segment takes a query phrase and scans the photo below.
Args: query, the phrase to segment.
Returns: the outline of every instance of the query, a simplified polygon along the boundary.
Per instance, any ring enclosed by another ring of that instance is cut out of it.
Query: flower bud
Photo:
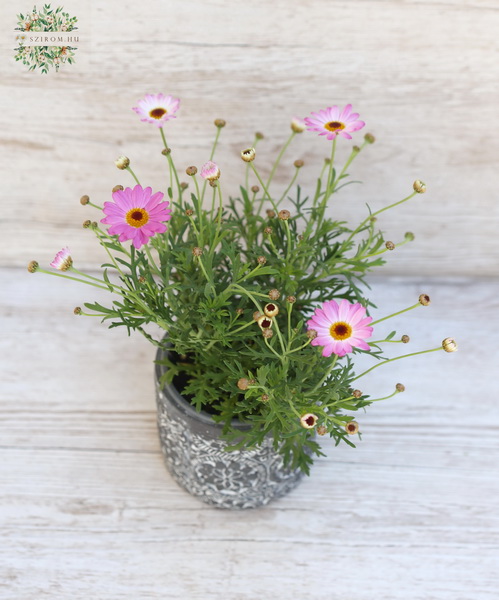
[[[221,173],[219,168],[217,164],[212,161],[208,161],[208,162],[204,164],[201,170],[201,176],[210,182],[213,182],[219,179]]]
[[[352,147],[352,151],[356,153],[358,153],[362,150],[361,149],[359,146],[355,145]]]
[[[258,140],[264,139],[264,134],[260,132],[256,132],[255,134],[255,138]]]
[[[447,352],[454,352],[458,350],[458,347],[456,341],[452,338],[445,338],[442,343],[442,348]]]
[[[352,396],[355,398],[360,398],[362,396],[362,392],[359,390],[357,389],[352,391]]]
[[[287,297],[287,302],[290,304],[292,304],[296,302],[296,297],[292,295],[291,295]]]
[[[260,398],[262,402],[267,403],[269,399],[269,395],[267,394],[262,394],[261,398]]]
[[[80,199],[80,203],[81,205],[85,205],[89,203],[89,196],[87,195],[83,195]]]
[[[190,166],[186,168],[186,173],[187,175],[192,176],[196,175],[197,171],[197,167],[195,166]]]
[[[31,273],[32,273],[36,272],[39,267],[39,263],[36,261],[31,261],[28,265],[27,270]]]
[[[300,159],[298,159],[293,162],[294,166],[298,169],[304,166],[304,161]]]
[[[273,337],[273,331],[269,328],[267,328],[262,330],[262,334],[264,338],[269,339]]]
[[[181,190],[184,190],[188,188],[188,183],[186,182],[180,182],[180,186]]]
[[[319,435],[324,436],[327,432],[327,428],[323,425],[321,425],[317,427],[316,430],[318,434]]]
[[[288,210],[284,209],[283,209],[279,211],[278,216],[279,219],[285,221],[289,219],[290,217],[290,213]]]
[[[387,241],[385,244],[386,248],[389,250],[394,250],[395,248],[395,244],[391,241]]]
[[[399,383],[397,383],[395,387],[396,387],[396,390],[400,393],[405,391],[405,386],[403,384]]]
[[[413,187],[414,191],[421,194],[426,192],[426,184],[420,180],[416,180],[413,185]]]
[[[90,228],[92,223],[91,222],[90,220],[85,220],[82,225],[84,229],[85,228]]]
[[[118,169],[123,170],[127,168],[130,164],[130,160],[128,157],[124,156],[120,156],[115,160],[115,164]]]
[[[119,185],[114,186],[112,190],[112,193],[119,191],[120,191],[124,190],[124,187],[122,185],[118,184]]]
[[[364,136],[364,139],[367,143],[372,144],[375,142],[375,138],[372,134],[368,133],[367,132]]]
[[[259,186],[255,185],[254,184],[251,188],[251,191],[254,193],[258,193],[260,190]]]
[[[197,257],[200,257],[203,253],[203,249],[199,247],[194,247],[192,250],[192,254]]]
[[[293,117],[290,125],[293,132],[297,133],[301,133],[305,130],[306,126],[305,121],[302,119],[298,117]]]
[[[257,263],[260,265],[265,265],[267,261],[267,260],[264,256],[261,256],[257,257]]]
[[[313,340],[317,337],[318,333],[315,329],[309,329],[306,333],[307,338]]]
[[[144,283],[146,282],[146,278],[142,275],[141,274],[138,278],[139,283],[143,284]]]
[[[244,313],[244,309],[242,308],[238,308],[237,307],[236,312],[238,315],[242,315]]]
[[[188,216],[188,217],[193,215],[193,210],[191,209],[186,209],[185,212],[186,216]]]
[[[267,227],[264,229],[264,233],[267,235],[272,235],[273,231],[272,227]]]
[[[279,313],[279,309],[276,304],[271,303],[269,303],[265,305],[264,310],[265,315],[269,317],[274,317]]]
[[[251,162],[255,159],[256,153],[256,152],[254,148],[247,148],[241,152],[241,158],[246,162]]]
[[[171,153],[171,149],[169,147],[165,147],[167,148],[162,149],[161,154],[165,156],[167,156]]]
[[[79,306],[75,307],[73,313],[74,311],[74,315],[79,315],[83,312],[82,311],[81,307],[77,307]]]
[[[419,297],[419,303],[424,306],[427,306],[431,303],[429,295],[425,294],[421,294]]]
[[[258,324],[262,330],[266,329],[270,329],[272,326],[272,319],[266,315],[262,315],[264,316],[259,317],[257,321]]]
[[[66,247],[57,253],[54,259],[50,264],[50,266],[57,269],[62,271],[66,271],[71,268],[73,264],[73,260],[71,256],[68,248]]]
[[[403,335],[401,338],[402,343],[407,344],[405,343],[409,343],[410,339],[411,338],[407,335]]]
[[[406,232],[404,238],[408,241],[413,241],[415,238],[414,234],[411,232]]]
[[[303,415],[302,415],[300,419],[300,422],[301,426],[307,429],[312,429],[316,425],[318,418],[315,414],[311,413],[307,413]]]
[[[268,292],[268,295],[270,299],[275,301],[279,299],[281,295],[280,291],[276,289],[273,289]]]
[[[269,218],[275,218],[276,214],[272,209],[268,209],[267,208],[266,213]]]
[[[345,429],[348,434],[351,435],[358,433],[359,429],[359,424],[355,421],[351,421],[345,425]]]
[[[237,383],[237,387],[241,390],[245,390],[248,389],[249,385],[249,380],[246,378],[240,378]]]
[[[226,122],[224,119],[218,118],[216,120],[215,118],[214,125],[218,128],[220,129],[226,126]]]

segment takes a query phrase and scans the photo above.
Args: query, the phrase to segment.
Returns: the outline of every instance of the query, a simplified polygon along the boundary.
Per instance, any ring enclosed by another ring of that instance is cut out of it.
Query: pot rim
[[[219,423],[213,420],[212,415],[203,410],[198,412],[179,392],[174,385],[165,383],[160,390],[166,394],[168,399],[177,409],[185,414],[189,418],[222,431],[224,424],[223,422]],[[156,354],[155,361],[155,377],[158,388],[161,376],[166,372],[167,367],[156,362],[161,359],[169,352],[163,347],[159,347]],[[231,423],[231,427],[240,431],[248,431],[250,426],[241,422],[237,419],[232,419]]]

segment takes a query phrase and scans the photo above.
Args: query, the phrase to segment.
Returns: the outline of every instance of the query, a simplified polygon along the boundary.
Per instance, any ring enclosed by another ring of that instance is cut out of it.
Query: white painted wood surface
[[[78,17],[82,41],[76,64],[57,74],[28,73],[12,59],[12,30],[17,10],[26,10],[23,0],[0,3],[2,31],[0,73],[0,168],[2,180],[2,265],[23,265],[33,257],[44,263],[69,242],[79,264],[94,267],[101,259],[100,250],[79,226],[90,214],[77,203],[84,192],[102,204],[116,183],[131,184],[127,176],[115,170],[113,161],[121,152],[129,155],[142,181],[164,191],[166,171],[156,128],[142,123],[130,109],[145,92],[163,91],[182,98],[180,117],[165,130],[179,168],[202,163],[208,158],[216,116],[228,119],[219,156],[225,192],[235,193],[244,169],[237,153],[252,142],[256,129],[267,136],[259,145],[258,163],[263,172],[287,135],[290,118],[336,103],[352,102],[379,141],[358,158],[353,175],[365,185],[347,188],[331,206],[331,213],[355,223],[365,216],[365,201],[376,209],[405,195],[416,177],[427,181],[429,193],[379,220],[389,239],[399,240],[409,228],[420,241],[409,254],[392,253],[385,274],[496,276],[499,257],[498,216],[498,173],[499,137],[494,129],[498,118],[499,84],[498,54],[499,6],[496,0],[328,0],[228,2],[224,0],[158,0],[128,1],[66,0],[63,5]],[[286,157],[275,183],[282,190],[295,157],[306,160],[299,181],[310,191],[317,171],[313,165],[329,154],[329,143],[313,134],[303,134]],[[344,159],[348,143],[337,152]]]
[[[499,518],[497,512],[499,473],[497,354],[493,323],[497,323],[499,283],[461,279],[373,279],[372,299],[383,307],[378,316],[409,305],[420,292],[429,292],[433,302],[385,325],[412,336],[404,351],[434,347],[448,334],[457,337],[461,348],[456,354],[436,353],[376,370],[362,381],[362,389],[373,394],[384,393],[400,380],[407,392],[358,415],[364,439],[355,450],[324,443],[328,457],[317,461],[312,475],[289,496],[262,509],[243,512],[220,511],[203,505],[176,486],[163,465],[156,431],[152,371],[154,348],[138,335],[129,340],[123,331],[108,330],[96,320],[73,316],[72,307],[97,296],[90,288],[22,270],[2,269],[1,275],[0,481],[0,599],[140,599],[244,600],[318,597],[337,600],[354,597],[360,600],[496,600],[499,587]]]

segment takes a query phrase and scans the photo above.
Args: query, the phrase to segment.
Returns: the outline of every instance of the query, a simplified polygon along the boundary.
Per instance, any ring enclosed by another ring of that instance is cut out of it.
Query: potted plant
[[[252,147],[241,150],[242,184],[237,194],[224,198],[222,169],[213,160],[225,121],[215,119],[216,135],[207,163],[199,170],[193,165],[185,169],[191,183],[181,182],[163,127],[177,116],[180,100],[160,94],[145,96],[134,109],[142,119],[159,129],[170,180],[166,194],[143,186],[124,155],[115,162],[135,180],[130,187],[115,186],[111,198],[100,207],[84,195],[80,203],[98,209],[99,218],[83,222],[109,255],[99,277],[78,270],[67,247],[59,252],[48,271],[32,260],[27,269],[69,278],[110,292],[114,297],[108,305],[92,301],[75,309],[75,314],[98,316],[111,326],[139,332],[157,347],[156,370],[159,433],[167,465],[179,483],[195,495],[214,506],[234,508],[258,506],[291,490],[321,452],[320,435],[351,446],[360,434],[354,413],[378,400],[361,391],[360,380],[369,371],[399,359],[438,350],[456,351],[456,342],[450,337],[434,348],[385,358],[384,343],[408,343],[408,336],[397,337],[382,324],[394,314],[372,321],[364,278],[367,272],[384,264],[384,254],[414,239],[410,232],[398,243],[385,240],[377,225],[377,216],[427,190],[419,179],[405,198],[370,213],[356,227],[327,217],[328,204],[349,181],[347,170],[375,137],[368,133],[360,146],[354,145],[344,165],[336,166],[336,147],[365,126],[351,107],[328,107],[304,119],[292,118],[290,135],[267,173],[256,167],[256,146],[262,135],[257,133]],[[305,192],[294,184],[304,163],[297,159],[290,182],[283,194],[274,195],[272,181],[283,156],[294,138],[307,130],[329,140],[331,155],[320,168],[315,189]],[[374,364],[362,373],[355,371],[355,355],[368,353]],[[429,296],[422,293],[418,300],[395,314],[430,304]],[[400,383],[386,395],[387,399],[405,390]]]

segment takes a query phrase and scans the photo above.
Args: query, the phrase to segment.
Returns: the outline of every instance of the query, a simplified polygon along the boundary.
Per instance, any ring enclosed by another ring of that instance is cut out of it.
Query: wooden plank
[[[73,316],[72,308],[88,290],[56,278],[3,268],[1,293],[0,480],[0,566],[0,597],[30,600],[34,597],[86,598],[159,598],[213,600],[224,596],[242,600],[271,596],[278,599],[316,594],[337,600],[353,594],[359,599],[494,600],[499,586],[496,499],[499,491],[497,386],[491,378],[497,354],[485,348],[483,335],[498,312],[499,283],[485,280],[372,278],[372,295],[380,316],[410,305],[421,291],[431,295],[432,304],[398,317],[385,326],[412,335],[407,352],[438,344],[445,335],[455,335],[461,345],[458,354],[437,353],[377,369],[358,384],[375,396],[388,391],[397,380],[406,383],[406,392],[357,416],[364,436],[355,450],[323,440],[327,458],[318,459],[311,475],[293,493],[265,508],[243,512],[218,511],[202,504],[179,489],[164,467],[156,433],[151,363],[155,351],[138,335],[126,340],[124,332],[106,329],[95,320]]]
[[[212,122],[215,117],[227,118],[219,156],[225,194],[237,194],[244,170],[237,153],[252,142],[256,129],[267,136],[259,145],[257,163],[263,174],[287,136],[291,115],[304,115],[331,104],[353,102],[379,141],[358,158],[353,175],[365,185],[346,188],[330,206],[330,214],[357,224],[364,216],[366,201],[375,210],[405,196],[418,176],[427,181],[429,193],[379,220],[388,238],[398,241],[409,228],[416,234],[416,243],[391,256],[385,274],[497,275],[499,244],[495,229],[499,211],[495,181],[499,140],[489,130],[495,119],[499,87],[496,56],[499,13],[495,2],[472,0],[438,2],[379,0],[356,2],[325,0],[295,4],[280,0],[270,3],[259,0],[229,8],[221,1],[188,0],[182,3],[149,1],[149,9],[112,2],[98,8],[79,2],[72,7],[81,17],[81,29],[91,33],[91,42],[80,49],[81,61],[55,76],[26,73],[18,63],[2,62],[0,76],[4,109],[0,113],[0,147],[4,191],[2,265],[23,265],[31,256],[47,263],[62,246],[70,243],[80,265],[94,267],[103,259],[101,250],[79,224],[92,212],[79,207],[78,198],[86,192],[101,205],[116,183],[131,184],[131,180],[116,170],[112,162],[121,152],[129,155],[142,181],[164,191],[167,171],[156,129],[140,122],[130,109],[142,94],[156,90],[182,97],[181,117],[167,126],[167,136],[179,168],[206,162],[215,131]],[[294,158],[305,159],[299,181],[306,191],[314,189],[317,167],[329,152],[329,143],[305,132],[286,157],[276,179],[276,193],[283,191]],[[0,8],[1,22],[13,22],[14,15],[5,2]],[[340,162],[346,159],[348,142],[339,149]]]

